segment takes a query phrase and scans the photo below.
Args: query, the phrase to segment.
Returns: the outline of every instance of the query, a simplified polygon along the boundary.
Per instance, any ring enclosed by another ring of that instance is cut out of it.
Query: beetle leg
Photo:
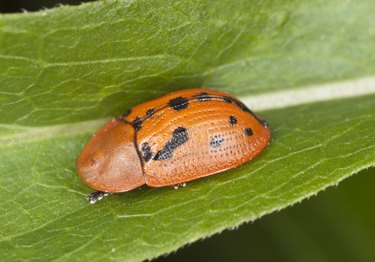
[[[174,187],[174,189],[178,189],[180,187],[185,187],[186,185],[186,183],[178,183],[180,184],[175,184]]]
[[[92,204],[93,204],[100,200],[104,197],[108,195],[110,193],[106,192],[100,191],[96,191],[92,193],[86,197],[87,200]]]

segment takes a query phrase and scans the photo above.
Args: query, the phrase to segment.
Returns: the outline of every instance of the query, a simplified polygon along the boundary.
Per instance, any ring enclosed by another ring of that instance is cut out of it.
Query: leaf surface
[[[178,261],[185,262],[207,260],[220,262],[233,261],[244,261],[250,258],[255,261],[278,261],[282,262],[301,261],[313,262],[318,261],[339,261],[343,262],[362,261],[373,261],[375,256],[375,250],[371,247],[375,246],[375,210],[367,207],[372,205],[375,194],[373,187],[375,180],[375,168],[369,168],[340,183],[338,187],[332,187],[307,200],[300,204],[290,207],[272,215],[268,215],[257,221],[241,226],[239,230],[227,231],[204,241],[198,241],[166,257],[161,257],[154,261],[161,262]]]

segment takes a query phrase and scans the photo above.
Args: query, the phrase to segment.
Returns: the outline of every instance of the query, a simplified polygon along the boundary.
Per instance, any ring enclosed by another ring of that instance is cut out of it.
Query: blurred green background
[[[267,216],[251,224],[242,225],[239,229],[224,232],[207,239],[196,242],[166,257],[162,257],[156,260],[160,262],[173,261],[289,261],[375,261],[375,210],[372,205],[375,198],[375,168],[371,168],[344,181],[337,187],[332,187],[316,196],[292,207]],[[50,8],[60,4],[77,4],[90,1],[74,0],[67,1],[39,0],[0,0],[0,13],[7,13],[22,12],[22,10],[35,11],[45,8]]]

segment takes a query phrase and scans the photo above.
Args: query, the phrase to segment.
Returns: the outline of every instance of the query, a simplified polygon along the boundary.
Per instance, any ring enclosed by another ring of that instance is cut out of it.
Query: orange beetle
[[[134,107],[122,115],[108,122],[92,137],[83,150],[76,163],[78,174],[85,183],[98,191],[88,196],[88,200],[93,204],[109,193],[125,192],[146,184],[152,187],[159,187],[179,184],[227,170],[242,164],[256,156],[268,145],[270,138],[270,132],[267,122],[256,115],[237,99],[225,93],[207,89],[188,89],[171,93],[162,97],[144,103]]]

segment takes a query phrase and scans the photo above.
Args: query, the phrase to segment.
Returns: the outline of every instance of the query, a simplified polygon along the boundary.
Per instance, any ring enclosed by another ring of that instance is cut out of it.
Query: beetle
[[[238,99],[226,93],[214,90],[198,88],[177,91],[136,106],[108,122],[89,140],[76,162],[77,173],[86,184],[97,191],[91,194],[86,198],[93,204],[109,193],[126,192],[146,184],[151,187],[158,187],[179,185],[192,180],[210,175],[236,167],[250,160],[257,155],[269,144],[270,136],[270,129],[267,121],[255,114]]]

